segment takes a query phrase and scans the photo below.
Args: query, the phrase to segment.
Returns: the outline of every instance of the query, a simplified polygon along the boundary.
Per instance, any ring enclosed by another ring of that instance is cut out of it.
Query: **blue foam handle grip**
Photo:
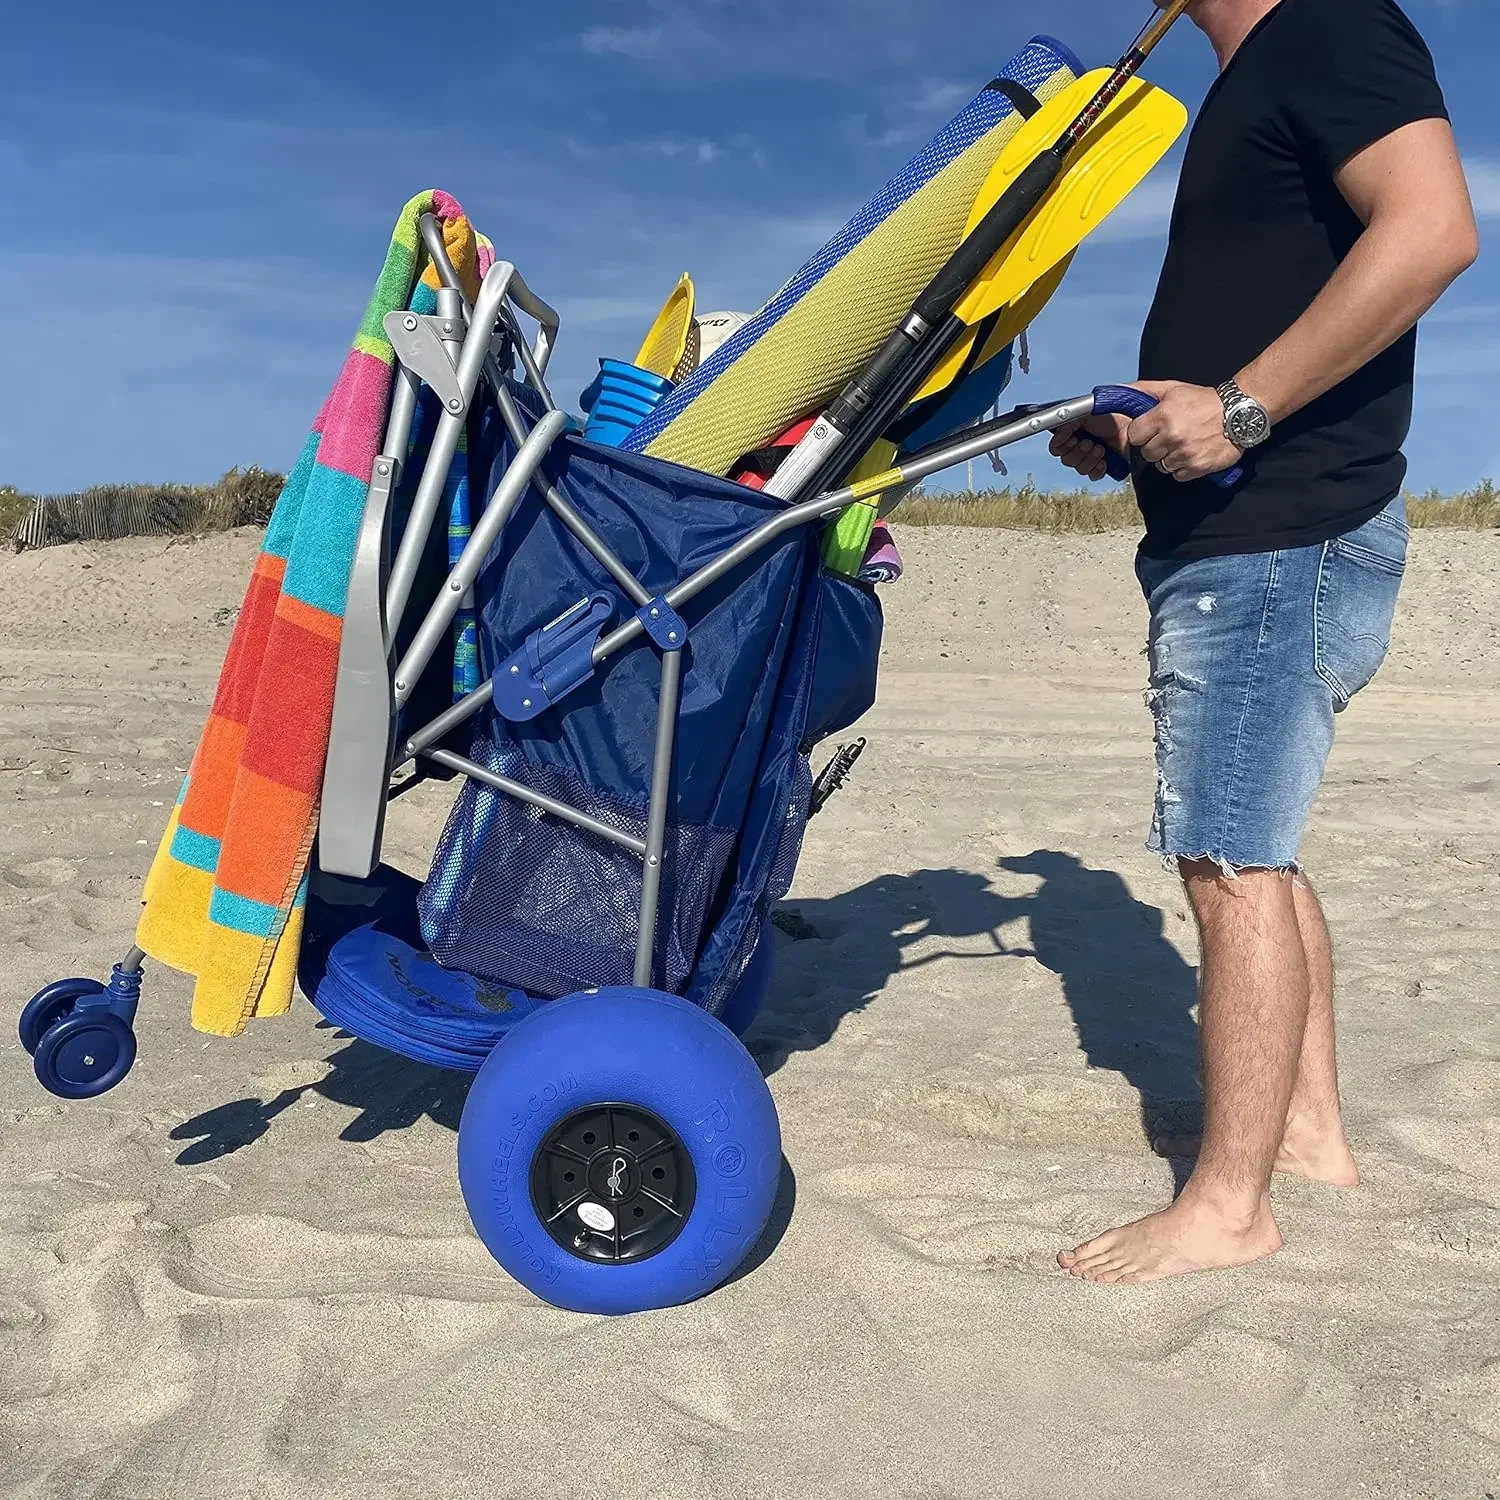
[[[1133,387],[1116,385],[1102,385],[1094,389],[1094,412],[1098,415],[1114,414],[1136,419],[1150,411],[1159,404],[1155,398]],[[1129,461],[1125,456],[1107,448],[1106,464],[1109,477],[1117,481],[1129,479],[1131,472]],[[1243,466],[1236,466],[1210,477],[1212,483],[1223,489],[1233,489],[1244,476]]]

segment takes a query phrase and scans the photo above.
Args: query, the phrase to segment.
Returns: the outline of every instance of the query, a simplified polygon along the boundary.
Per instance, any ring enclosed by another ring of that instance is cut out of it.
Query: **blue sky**
[[[23,6],[8,20],[0,105],[0,184],[12,209],[0,222],[0,275],[11,289],[0,381],[0,482],[50,492],[108,480],[206,480],[234,463],[288,466],[347,346],[400,204],[421,187],[446,187],[564,317],[554,384],[571,405],[602,353],[628,357],[680,271],[692,271],[702,308],[754,309],[1037,29],[1064,37],[1093,66],[1113,60],[1146,12],[1115,0],[921,0],[662,0],[419,8],[383,0],[260,0],[242,7],[150,0],[129,7],[78,0],[66,7]],[[1133,373],[1138,330],[1159,269],[1173,180],[1169,162],[1082,252],[1063,290],[1035,327],[1033,374],[1012,389],[1018,399],[1047,400]],[[1500,472],[1500,434],[1491,394],[1500,376],[1500,269],[1485,257],[1424,326],[1410,483],[1455,488]],[[1487,233],[1500,231],[1499,8],[1490,0],[1407,0],[1435,53]],[[1154,58],[1148,73],[1195,109],[1212,77],[1212,57],[1200,34],[1184,23]],[[1033,446],[1011,466],[1050,479],[1052,462]]]

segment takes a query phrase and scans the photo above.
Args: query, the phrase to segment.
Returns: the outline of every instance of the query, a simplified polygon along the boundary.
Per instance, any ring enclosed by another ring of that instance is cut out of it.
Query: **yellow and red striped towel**
[[[473,300],[488,252],[453,197],[431,190],[414,197],[401,212],[384,265],[340,374],[273,512],[234,631],[206,726],[146,883],[136,942],[149,956],[196,976],[191,1023],[201,1032],[236,1036],[252,1017],[283,1013],[290,1007],[331,717],[345,601],[354,547],[389,410],[395,356],[381,324],[386,313],[408,308],[417,289],[420,215],[430,212],[441,222],[448,252]]]

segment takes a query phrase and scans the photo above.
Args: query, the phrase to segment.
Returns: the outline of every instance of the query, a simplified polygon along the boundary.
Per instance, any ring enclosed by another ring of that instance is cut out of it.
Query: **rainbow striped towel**
[[[290,1007],[329,732],[346,594],[356,538],[389,410],[394,356],[381,324],[386,313],[412,307],[429,310],[433,269],[416,285],[420,216],[429,211],[441,222],[446,246],[472,300],[490,254],[451,195],[429,190],[408,202],[397,221],[384,265],[339,376],[275,508],[236,623],[210,715],[146,883],[136,942],[148,955],[196,977],[191,1022],[200,1032],[237,1036],[252,1017],[284,1013]]]

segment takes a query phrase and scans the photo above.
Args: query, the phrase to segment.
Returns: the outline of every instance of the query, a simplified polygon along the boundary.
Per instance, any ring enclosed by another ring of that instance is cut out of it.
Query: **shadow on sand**
[[[1040,880],[1034,892],[1017,898],[996,892],[984,875],[947,868],[880,877],[834,898],[794,902],[777,912],[779,971],[770,998],[744,1040],[768,1076],[794,1052],[820,1047],[833,1036],[844,1017],[871,1004],[896,972],[948,959],[980,961],[1029,955],[1059,976],[1081,1046],[1092,1066],[1119,1072],[1140,1095],[1143,1134],[1196,1128],[1200,1117],[1194,972],[1165,936],[1163,911],[1133,898],[1119,875],[1055,850],[1001,859],[1000,869]],[[356,1111],[338,1138],[363,1143],[426,1118],[456,1132],[470,1077],[414,1062],[353,1038],[329,1057],[330,1071],[316,1082],[283,1091],[270,1099],[244,1098],[212,1108],[174,1128],[171,1139],[186,1143],[175,1160],[196,1167],[231,1154],[265,1136],[278,1116],[310,1093]],[[823,982],[820,949],[842,936],[855,939],[838,946],[836,982]],[[999,931],[1018,917],[1027,921],[1029,948],[1006,948]],[[915,956],[912,949],[935,939],[940,947]],[[795,1195],[787,1181],[783,1180],[783,1199]]]
[[[1089,867],[1073,855],[1050,849],[1001,859],[1000,869],[1040,880],[1034,892],[1019,898],[1002,894],[983,875],[949,868],[883,876],[834,898],[797,901],[777,914],[776,923],[796,948],[783,956],[779,983],[745,1040],[767,1074],[775,1072],[792,1052],[819,1047],[830,1039],[845,1016],[869,1006],[897,971],[952,958],[981,962],[1000,957],[1030,956],[1059,976],[1081,1048],[1092,1066],[1117,1072],[1140,1094],[1142,1133],[1148,1141],[1161,1133],[1196,1130],[1201,1122],[1196,1020],[1196,973],[1166,937],[1164,912],[1133,897],[1117,872]],[[1007,948],[999,933],[1015,919],[1026,919],[1030,947]],[[817,950],[830,940],[852,938],[838,944],[837,961],[823,968]],[[996,967],[994,983],[1004,984],[1004,969]]]
[[[414,1062],[358,1039],[353,1039],[328,1057],[330,1071],[317,1082],[286,1089],[270,1099],[244,1098],[211,1108],[171,1130],[171,1139],[190,1142],[176,1157],[177,1165],[197,1167],[245,1148],[268,1132],[276,1118],[309,1093],[358,1111],[337,1137],[346,1142],[369,1142],[389,1131],[407,1129],[425,1116],[446,1129],[456,1132],[471,1076]],[[337,1037],[347,1037],[325,1021],[317,1022],[320,1029]]]

